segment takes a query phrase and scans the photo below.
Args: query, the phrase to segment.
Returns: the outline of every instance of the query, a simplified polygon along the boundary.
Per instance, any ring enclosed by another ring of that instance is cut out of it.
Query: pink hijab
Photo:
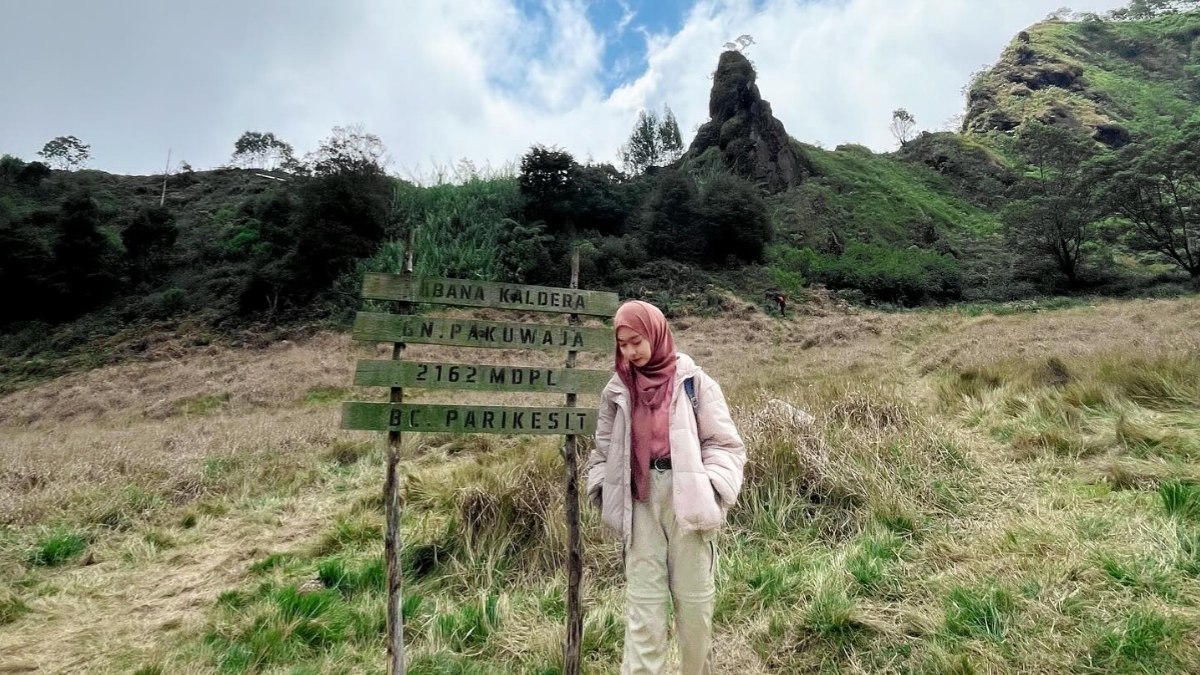
[[[624,303],[617,311],[614,322],[614,331],[626,326],[651,343],[651,357],[645,365],[639,368],[628,362],[617,347],[615,359],[616,372],[632,395],[631,425],[631,461],[633,496],[641,502],[649,499],[649,464],[652,454],[669,456],[669,440],[670,406],[673,396],[676,365],[676,353],[673,337],[664,315],[656,306],[645,302],[635,300]]]

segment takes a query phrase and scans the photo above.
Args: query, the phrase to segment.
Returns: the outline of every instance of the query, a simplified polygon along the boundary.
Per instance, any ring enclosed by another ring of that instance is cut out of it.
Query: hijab
[[[629,391],[632,399],[631,414],[631,462],[633,497],[640,501],[646,501],[649,496],[649,465],[652,454],[663,455],[664,449],[669,457],[669,439],[670,409],[673,396],[676,367],[676,353],[673,337],[664,315],[656,306],[636,300],[624,303],[617,311],[614,322],[614,331],[626,326],[651,344],[651,358],[640,368],[625,360],[618,345],[615,356],[616,372]]]

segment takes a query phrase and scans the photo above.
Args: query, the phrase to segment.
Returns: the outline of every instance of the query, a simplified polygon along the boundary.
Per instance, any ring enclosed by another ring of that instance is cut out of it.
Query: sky
[[[712,73],[725,43],[745,33],[754,38],[745,53],[757,69],[759,90],[793,138],[826,147],[855,142],[883,152],[897,145],[888,128],[892,110],[902,106],[915,116],[918,129],[943,130],[964,110],[962,88],[972,73],[994,62],[1013,35],[1063,6],[1061,0],[213,0],[0,0],[0,63],[0,151],[32,161],[45,142],[57,136],[74,135],[91,145],[91,168],[126,174],[161,174],[168,158],[206,170],[228,162],[236,139],[246,130],[271,132],[293,145],[299,155],[315,149],[335,126],[357,126],[380,137],[389,150],[391,173],[425,182],[467,160],[482,171],[509,169],[532,144],[560,147],[582,161],[616,162],[618,147],[628,138],[639,110],[672,108],[687,143],[706,116]],[[1073,0],[1072,10],[1103,12],[1125,4],[1124,0]]]

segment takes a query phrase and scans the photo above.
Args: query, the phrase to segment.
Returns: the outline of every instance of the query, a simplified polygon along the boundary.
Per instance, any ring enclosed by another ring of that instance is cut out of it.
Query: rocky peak
[[[783,191],[815,172],[798,145],[791,140],[782,123],[773,116],[770,104],[762,98],[755,83],[756,73],[748,59],[738,51],[726,51],[721,55],[713,81],[709,106],[710,121],[701,126],[687,153],[687,157],[698,158],[711,151],[718,155],[724,166],[735,173],[762,185],[771,192]]]

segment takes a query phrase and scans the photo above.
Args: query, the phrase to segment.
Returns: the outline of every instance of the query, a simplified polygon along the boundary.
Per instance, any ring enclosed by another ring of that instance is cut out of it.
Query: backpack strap
[[[695,392],[694,377],[688,377],[683,382],[685,391],[690,400],[694,413],[698,417],[698,409],[699,403]]]

